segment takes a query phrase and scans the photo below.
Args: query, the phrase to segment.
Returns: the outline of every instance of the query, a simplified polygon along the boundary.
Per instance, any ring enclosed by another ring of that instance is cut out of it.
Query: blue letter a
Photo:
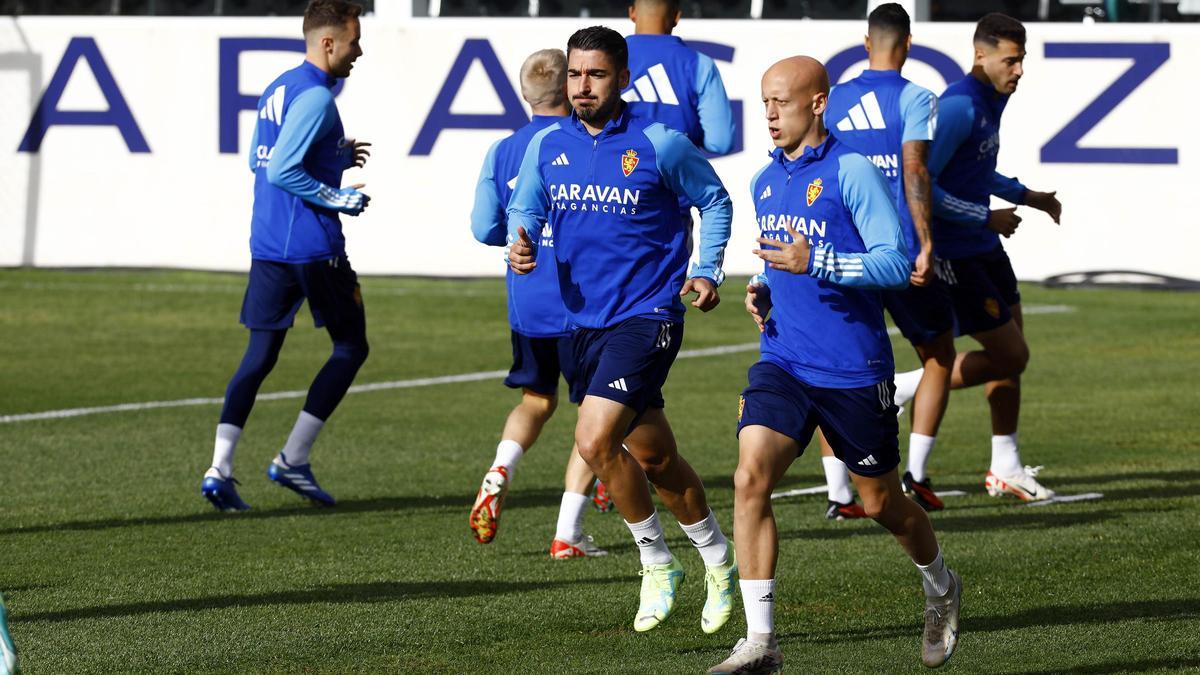
[[[18,148],[19,152],[37,153],[48,129],[55,125],[98,126],[117,126],[129,150],[135,153],[149,153],[150,149],[93,38],[87,37],[74,37],[70,41],[58,66],[33,116],[29,126]],[[58,104],[77,63],[81,58],[86,60],[109,107],[103,111],[65,111],[58,109]]]
[[[467,39],[456,59],[410,151],[410,155],[429,155],[440,133],[447,129],[517,129],[529,122],[521,102],[514,91],[495,53],[486,39]],[[471,65],[474,60],[480,61],[505,110],[499,114],[455,114],[449,110]]]

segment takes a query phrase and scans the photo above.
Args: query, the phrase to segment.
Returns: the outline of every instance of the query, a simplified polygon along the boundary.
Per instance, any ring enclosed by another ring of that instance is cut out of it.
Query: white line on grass
[[[771,495],[772,500],[796,496],[801,496],[819,494],[825,494],[827,490],[827,485],[819,485],[811,487],[794,489],[776,492]],[[939,491],[936,493],[939,497],[958,496],[964,496],[968,494],[964,491],[958,490],[949,490],[947,491]]]
[[[113,405],[64,409],[22,414],[0,415],[0,424],[64,418],[110,413],[181,407],[223,404],[224,398],[208,397],[117,404]],[[356,393],[498,379],[507,375],[507,369],[471,373],[354,385],[347,392]],[[679,351],[677,359],[699,358],[751,351],[760,347],[758,342],[745,343]],[[287,391],[259,394],[255,400],[264,401],[293,399],[307,396],[307,390]],[[1030,305],[1025,312],[1033,314],[1057,313],[1074,311],[1074,307],[1063,305]],[[897,329],[889,328],[889,335],[899,335]]]

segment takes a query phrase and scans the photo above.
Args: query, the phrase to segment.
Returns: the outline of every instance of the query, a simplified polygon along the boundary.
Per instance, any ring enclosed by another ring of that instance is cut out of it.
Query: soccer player
[[[0,596],[0,675],[13,675],[20,672],[20,666],[17,651],[10,634],[7,619],[7,612],[2,594]]]
[[[470,525],[479,543],[489,543],[497,534],[502,507],[516,464],[537,438],[557,407],[559,373],[567,379],[571,403],[580,404],[585,389],[576,369],[568,325],[552,255],[544,255],[543,264],[527,275],[516,275],[510,268],[507,273],[508,307],[514,363],[504,384],[522,391],[522,400],[508,415],[491,469],[486,473],[470,515]],[[472,233],[480,242],[495,246],[505,246],[508,226],[505,211],[529,140],[538,132],[571,112],[566,97],[566,55],[559,49],[546,49],[531,54],[520,70],[521,93],[532,109],[533,120],[510,136],[492,145],[484,160],[471,217]],[[568,462],[558,524],[549,552],[556,559],[608,555],[582,532],[582,520],[594,474],[573,448]],[[554,232],[547,226],[538,232],[541,246],[551,249],[554,242]]]
[[[989,495],[1011,494],[1025,501],[1047,500],[1055,495],[1035,479],[1038,469],[1023,466],[1019,453],[1017,433],[1020,401],[1020,377],[1029,359],[1029,349],[1024,337],[1019,290],[1012,266],[999,238],[1012,236],[1021,220],[1015,208],[989,209],[990,195],[1046,212],[1057,224],[1062,208],[1054,192],[1038,192],[996,172],[1001,114],[1023,75],[1026,33],[1020,21],[994,12],[979,20],[974,36],[974,65],[969,75],[949,86],[940,99],[938,127],[930,152],[929,169],[933,179],[933,230],[936,255],[945,262],[941,276],[948,282],[960,334],[972,336],[984,349],[956,354],[950,386],[957,389],[984,384],[990,409],[992,428],[991,464],[984,481]]]
[[[546,220],[551,225],[560,290],[572,326],[576,360],[587,386],[574,436],[580,454],[605,485],[634,538],[642,564],[642,590],[634,628],[644,632],[658,626],[673,610],[684,570],[669,550],[647,484],[649,479],[705,562],[707,596],[700,625],[705,632],[716,632],[730,616],[736,567],[732,551],[707,503],[703,482],[679,452],[663,409],[662,387],[682,341],[684,306],[679,297],[697,293],[691,304],[705,312],[718,305],[723,252],[730,233],[732,208],[729,196],[710,165],[687,138],[659,123],[633,118],[618,94],[628,83],[626,41],[619,33],[600,26],[578,30],[568,41],[568,92],[574,112],[568,119],[549,126],[531,139],[508,210],[511,267],[519,274],[534,272],[545,254],[536,235]],[[677,206],[681,195],[701,210],[699,263],[688,272],[687,228]]]
[[[634,0],[628,7],[629,18],[635,23],[635,34],[626,38],[629,52],[630,84],[622,93],[622,99],[628,102],[635,115],[658,121],[688,137],[696,146],[718,155],[731,151],[734,142],[732,109],[718,70],[713,59],[690,48],[680,38],[670,35],[681,18],[680,0]]]
[[[902,478],[903,489],[927,511],[944,508],[926,475],[926,467],[948,401],[951,369],[955,358],[953,309],[947,288],[934,274],[932,237],[930,233],[930,179],[927,167],[929,148],[937,122],[937,99],[931,92],[912,83],[900,75],[911,45],[910,17],[899,4],[887,2],[870,13],[865,43],[870,65],[859,77],[832,88],[825,117],[830,132],[848,147],[870,159],[884,173],[894,193],[912,271],[907,289],[883,291],[883,303],[903,335],[913,346],[923,365],[916,388],[907,469]],[[856,509],[865,516],[853,501],[847,469],[835,456],[822,436],[822,452],[829,491],[827,517],[836,518]]]
[[[878,289],[899,289],[909,282],[910,269],[894,197],[886,180],[871,162],[828,134],[822,122],[829,89],[828,75],[817,60],[797,55],[772,65],[761,80],[768,129],[776,147],[771,160],[752,180],[751,191],[761,232],[759,254],[766,267],[747,287],[746,305],[761,333],[761,359],[749,371],[738,414],[739,460],[734,478],[736,546],[748,632],[724,662],[712,668],[709,673],[775,672],[783,666],[774,626],[775,578],[779,542],[770,497],[774,486],[807,445],[817,425],[823,429],[837,455],[852,471],[867,514],[889,531],[921,571],[926,598],[923,663],[938,667],[954,652],[962,580],[946,567],[927,514],[919,505],[904,496],[896,469],[899,462],[896,413],[891,382],[893,362]]]
[[[304,406],[283,448],[268,467],[269,479],[320,505],[333,506],[336,500],[320,488],[311,471],[309,454],[316,437],[348,389],[368,353],[363,305],[357,278],[347,259],[339,214],[357,216],[367,205],[369,198],[358,190],[362,185],[340,188],[343,170],[366,164],[369,144],[346,139],[331,90],[338,78],[348,77],[356,59],[361,56],[359,16],[363,7],[344,0],[312,0],[305,10],[303,25],[306,47],[305,63],[280,75],[262,94],[250,154],[250,167],[255,176],[250,248],[252,262],[240,320],[250,331],[249,343],[241,364],[228,385],[216,437],[212,466],[204,475],[201,492],[219,511],[243,511],[251,508],[238,496],[233,475],[233,454],[261,384],[272,369],[301,302],[307,299],[316,326],[326,326],[333,343],[333,353],[312,382]]]

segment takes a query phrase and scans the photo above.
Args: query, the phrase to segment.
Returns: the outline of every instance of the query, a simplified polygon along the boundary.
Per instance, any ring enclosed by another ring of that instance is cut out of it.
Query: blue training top
[[[756,205],[756,215],[762,236],[790,243],[787,226],[806,237],[812,246],[807,276],[767,268],[753,280],[768,285],[773,305],[759,344],[763,361],[776,364],[804,383],[818,387],[842,389],[870,386],[891,377],[894,371],[891,347],[884,320],[880,289],[901,289],[907,285],[910,271],[894,199],[887,182],[876,166],[831,135],[819,146],[806,148],[798,159],[788,160],[781,149],[774,150],[771,162],[757,173],[750,186]]]
[[[1022,205],[1027,188],[1016,179],[1004,176],[996,172],[1001,116],[1009,97],[998,93],[990,84],[984,84],[970,74],[950,85],[942,95],[939,105],[939,124],[930,152],[929,168],[932,180],[932,225],[936,253],[940,258],[955,259],[979,255],[1001,247],[1000,236],[988,227],[990,196],[995,195],[1013,204]]]
[[[909,260],[914,262],[920,252],[920,244],[908,204],[904,186],[902,146],[909,141],[932,141],[937,123],[937,98],[929,91],[912,83],[893,70],[866,70],[859,77],[834,87],[829,95],[825,116],[826,125],[840,141],[875,164],[889,181],[896,198],[897,209],[906,241]]]
[[[474,207],[471,214],[471,227],[476,240],[494,246],[505,246],[508,224],[505,209],[513,192],[521,162],[532,137],[547,126],[560,121],[563,117],[534,115],[531,122],[506,138],[492,145],[485,158],[476,189]],[[508,269],[507,275],[508,315],[512,330],[529,337],[561,337],[569,334],[566,313],[560,292],[554,256],[548,255],[541,258],[538,266],[529,274],[519,275]],[[551,225],[547,223],[540,229],[540,246],[553,247],[554,237]]]
[[[708,162],[685,136],[660,124],[633,117],[625,105],[620,115],[593,137],[574,114],[534,135],[526,152],[508,208],[509,242],[516,240],[518,226],[533,234],[547,219],[552,227],[560,288],[572,327],[605,328],[635,316],[681,320],[685,309],[679,298],[690,254],[687,241],[691,223],[685,224],[677,205],[682,196],[701,211],[699,260],[687,276],[704,277],[718,285],[725,279],[721,266],[731,227],[732,207],[729,195]],[[532,237],[537,257],[538,237]]]
[[[734,147],[732,109],[717,67],[711,58],[688,47],[680,38],[669,35],[634,34],[626,38],[629,57],[630,85],[621,95],[636,116],[661,122],[688,137],[696,146],[717,154],[726,154]]]

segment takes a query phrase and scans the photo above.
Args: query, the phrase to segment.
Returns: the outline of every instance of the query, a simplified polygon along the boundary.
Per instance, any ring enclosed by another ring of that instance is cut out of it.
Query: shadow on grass
[[[220,609],[324,603],[343,604],[389,602],[408,600],[454,598],[532,593],[568,586],[619,584],[630,584],[638,579],[633,576],[589,579],[519,581],[487,579],[444,581],[379,582],[331,585],[318,588],[259,594],[228,595],[112,605],[56,611],[16,614],[13,619],[20,622],[59,622]]]
[[[1027,670],[1015,671],[1032,675],[1048,675],[1052,674],[1075,675],[1082,675],[1137,672],[1164,672],[1196,668],[1200,667],[1200,658],[1160,658],[1135,661],[1114,661],[1095,664],[1081,665],[1063,669],[1048,669],[1032,671]]]
[[[1110,624],[1121,621],[1144,619],[1163,621],[1200,620],[1200,597],[1163,600],[1145,600],[1084,605],[1057,605],[1028,609],[1014,614],[989,616],[965,615],[960,622],[963,635],[1039,627],[1099,624]],[[798,632],[781,636],[816,643],[834,643],[920,636],[920,626],[915,619],[911,625],[827,631],[817,634]],[[1080,672],[1109,672],[1088,670]]]
[[[995,531],[1029,529],[1047,529],[1095,524],[1121,517],[1124,511],[1066,512],[1049,512],[1045,510],[1023,509],[988,515],[957,517],[949,514],[936,516],[935,531],[940,532],[954,532]],[[883,536],[887,532],[870,520],[827,523],[824,527],[790,530],[780,529],[779,540],[796,539],[835,540],[858,536]]]
[[[336,507],[326,508],[299,501],[295,506],[266,509],[255,509],[239,513],[219,513],[206,506],[207,510],[201,513],[162,516],[113,518],[109,519],[72,521],[25,527],[0,528],[0,535],[36,534],[69,531],[93,531],[119,528],[227,521],[231,522],[299,516],[306,517],[324,517],[358,513],[449,509],[462,511],[464,523],[474,498],[473,494],[465,497],[461,495],[445,496],[421,495],[340,500]],[[561,500],[561,489],[513,491],[506,500],[506,506],[531,507],[558,506]],[[198,508],[205,502],[197,495],[196,504]]]

